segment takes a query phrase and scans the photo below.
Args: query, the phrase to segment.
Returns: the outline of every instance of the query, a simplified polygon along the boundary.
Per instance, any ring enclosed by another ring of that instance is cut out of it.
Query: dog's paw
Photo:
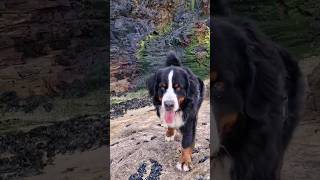
[[[186,172],[191,170],[192,166],[191,156],[192,154],[192,148],[185,148],[187,149],[182,149],[182,151],[180,159],[176,166],[176,168],[180,170],[180,171],[184,171]]]
[[[168,128],[166,132],[165,139],[165,141],[170,142],[170,141],[174,141],[174,140],[176,133],[175,129],[171,128]]]
[[[174,135],[169,137],[165,136],[165,141],[168,142],[174,141],[174,137],[176,137]]]
[[[186,162],[180,163],[182,162],[177,162],[176,167],[178,170],[182,171],[187,172],[191,170],[191,162]]]

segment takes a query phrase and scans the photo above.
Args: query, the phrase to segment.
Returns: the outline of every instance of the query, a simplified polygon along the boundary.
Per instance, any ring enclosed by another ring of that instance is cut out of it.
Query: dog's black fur
[[[224,164],[226,158],[231,161],[231,165],[224,176],[219,176],[225,179],[240,180],[276,180],[280,179],[280,172],[285,151],[289,143],[295,128],[297,125],[302,112],[304,99],[304,79],[296,61],[292,57],[287,50],[272,42],[246,21],[237,17],[228,16],[228,10],[223,10],[222,5],[216,12],[215,17],[211,18],[211,24],[213,36],[212,41],[211,80],[211,103],[215,120],[217,124],[220,137],[210,137],[213,138],[220,138],[220,148],[216,158],[212,160],[222,163],[222,167],[227,168]],[[232,113],[237,113],[237,118],[227,132],[220,124],[224,124],[222,117]],[[211,173],[223,173],[214,170]]]
[[[153,100],[153,103],[156,108],[158,117],[160,117],[161,100],[159,100],[163,95],[165,91],[159,87],[160,83],[167,83],[168,79],[168,75],[171,70],[175,71],[174,72],[173,80],[175,84],[176,83],[180,84],[181,89],[175,92],[178,96],[184,98],[184,100],[180,105],[179,103],[180,108],[183,113],[183,117],[184,125],[180,129],[182,136],[182,147],[185,148],[191,147],[194,143],[195,137],[195,133],[197,121],[197,115],[200,107],[203,100],[204,92],[204,84],[202,80],[195,75],[193,73],[189,68],[183,66],[180,61],[173,52],[170,52],[165,63],[165,67],[161,68],[148,78],[147,82],[147,86],[149,93]]]

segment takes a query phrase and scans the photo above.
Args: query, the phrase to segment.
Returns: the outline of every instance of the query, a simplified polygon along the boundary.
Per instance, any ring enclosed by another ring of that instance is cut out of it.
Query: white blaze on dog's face
[[[172,80],[173,82],[173,75],[174,73],[172,69],[168,75],[168,87],[162,98],[162,108],[166,107],[165,106],[165,102],[173,102],[173,110],[174,112],[179,110],[178,98],[176,93],[174,92],[173,85]]]
[[[161,99],[161,103],[160,116],[161,120],[163,120],[168,127],[177,128],[181,127],[184,123],[182,119],[182,111],[180,111],[179,97],[177,93],[176,92],[176,88],[173,87],[173,81],[174,71],[172,70],[171,69],[168,75],[168,81],[167,88],[161,87],[164,92],[164,93]]]

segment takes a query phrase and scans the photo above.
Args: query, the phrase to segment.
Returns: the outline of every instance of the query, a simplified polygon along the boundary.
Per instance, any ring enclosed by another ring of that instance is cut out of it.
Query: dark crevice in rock
[[[150,98],[145,97],[140,99],[134,98],[134,99],[119,103],[111,106],[110,115],[111,119],[113,119],[117,117],[123,116],[127,111],[127,110],[138,109],[143,107],[152,105]]]

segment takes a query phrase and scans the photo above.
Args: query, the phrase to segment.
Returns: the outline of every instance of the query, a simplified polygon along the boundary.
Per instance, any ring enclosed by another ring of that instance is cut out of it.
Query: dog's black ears
[[[203,97],[204,96],[205,88],[204,82],[199,78],[197,78],[199,82],[200,88],[199,87],[200,93],[200,97]]]
[[[155,85],[156,75],[155,73],[153,74],[149,77],[147,78],[146,82],[146,86],[148,90],[149,94],[149,96],[154,96],[155,94]]]
[[[186,96],[189,101],[192,101],[193,97],[194,93],[195,95],[196,88],[196,84],[193,79],[189,78],[187,78],[188,85],[187,92]]]
[[[267,114],[270,108],[275,101],[284,94],[284,90],[281,84],[279,73],[276,68],[274,68],[268,60],[260,54],[251,49],[247,51],[249,60],[249,72],[246,90],[245,104],[245,111],[249,117],[256,119],[260,119],[264,118]]]
[[[170,51],[167,56],[166,64],[164,65],[168,66],[172,66],[170,65],[177,66],[182,66],[182,65],[181,61],[177,58],[176,54],[172,51]]]
[[[155,73],[153,74],[146,80],[146,84],[149,94],[149,96],[153,98],[153,101],[154,105],[158,105],[162,103],[158,100],[157,94],[157,90],[158,86],[156,82],[157,82],[157,74]]]
[[[258,119],[264,116],[267,111],[268,105],[265,103],[261,87],[260,87],[263,83],[258,81],[261,75],[256,66],[253,62],[249,62],[249,69],[250,71],[249,76],[250,78],[248,82],[247,87],[245,102],[245,111],[248,116],[254,119]]]
[[[204,89],[204,85],[203,81],[199,78],[194,78],[190,77],[195,75],[188,69],[186,69],[187,73],[186,77],[185,77],[187,81],[187,92],[186,96],[189,101],[193,101],[191,100],[193,99],[195,94],[199,94],[200,97],[203,97]],[[198,84],[199,86],[199,87],[197,86]]]

